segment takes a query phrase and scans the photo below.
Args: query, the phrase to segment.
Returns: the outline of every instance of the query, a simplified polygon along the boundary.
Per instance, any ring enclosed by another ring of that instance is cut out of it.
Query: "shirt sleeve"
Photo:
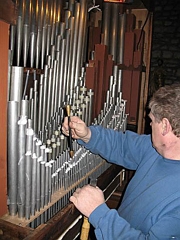
[[[147,149],[149,153],[149,151],[152,147],[151,140],[149,135],[140,135],[136,133],[129,131],[124,132],[124,133],[120,131],[116,131],[112,129],[103,128],[102,126],[90,126],[91,134],[91,138],[87,144],[82,141],[78,139],[78,143],[82,145],[93,153],[98,154],[109,162],[117,164],[129,169],[136,170],[138,166],[142,160],[144,155],[147,154]]]
[[[90,223],[94,226],[96,236],[98,240],[115,240],[119,239],[138,240],[161,240],[180,239],[180,218],[175,215],[168,215],[163,217],[152,226],[149,232],[145,234],[138,230],[130,226],[130,225],[126,220],[119,216],[118,212],[113,209],[109,209],[105,203],[96,208],[91,214],[89,218]]]

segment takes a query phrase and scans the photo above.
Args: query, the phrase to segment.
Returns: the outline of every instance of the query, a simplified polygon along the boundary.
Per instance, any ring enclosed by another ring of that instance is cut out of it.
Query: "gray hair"
[[[167,85],[158,89],[153,95],[149,103],[149,107],[157,122],[160,122],[163,118],[167,118],[169,121],[171,125],[174,134],[178,137],[180,137],[180,84],[174,84],[170,85]]]

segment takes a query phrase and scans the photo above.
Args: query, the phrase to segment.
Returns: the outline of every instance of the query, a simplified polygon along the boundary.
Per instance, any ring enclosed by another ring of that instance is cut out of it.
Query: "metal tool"
[[[71,159],[72,158],[74,154],[74,153],[72,145],[72,138],[71,129],[69,126],[69,143],[70,153],[69,151],[70,155]],[[66,110],[68,118],[68,126],[70,122],[70,114],[71,110],[70,105],[67,105],[66,108]]]

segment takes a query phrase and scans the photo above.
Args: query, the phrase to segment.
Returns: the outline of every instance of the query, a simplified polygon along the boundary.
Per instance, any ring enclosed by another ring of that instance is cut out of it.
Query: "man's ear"
[[[172,128],[170,123],[168,119],[167,118],[163,118],[162,121],[162,135],[164,136],[171,131],[172,131]]]

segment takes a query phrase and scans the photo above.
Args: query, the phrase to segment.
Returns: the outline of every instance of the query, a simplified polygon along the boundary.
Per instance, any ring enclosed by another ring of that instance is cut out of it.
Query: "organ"
[[[123,50],[127,48],[124,40],[127,20],[129,34],[134,36],[135,15],[126,11],[123,5],[108,3],[101,3],[102,12],[95,9],[90,9],[87,1],[83,0],[77,1],[22,1],[17,2],[17,12],[16,25],[10,24],[8,79],[7,124],[7,191],[7,199],[8,211],[0,218],[0,236],[5,239],[57,239],[78,239],[82,223],[82,215],[69,202],[69,198],[74,190],[78,187],[88,183],[91,178],[98,178],[98,185],[104,192],[108,204],[111,204],[117,193],[117,189],[122,190],[130,178],[130,172],[120,167],[111,165],[99,156],[93,155],[73,141],[74,157],[69,156],[69,148],[68,139],[61,134],[61,124],[66,113],[65,108],[68,103],[71,107],[71,115],[78,115],[88,124],[100,124],[105,127],[112,128],[118,131],[124,131],[131,119],[127,111],[127,105],[131,101],[126,96],[136,89],[127,89],[125,80],[121,77],[127,73],[142,73],[142,58],[134,67],[131,61],[127,65],[123,59],[128,59]],[[145,40],[140,38],[141,47]],[[134,53],[132,48],[131,56],[133,59]],[[110,24],[113,16],[113,25]],[[98,35],[91,38],[94,33]],[[112,35],[112,29],[116,34]],[[136,110],[139,103],[136,102]],[[116,54],[116,49],[120,50]],[[140,87],[136,90],[140,92]],[[130,77],[129,81],[133,81]]]

